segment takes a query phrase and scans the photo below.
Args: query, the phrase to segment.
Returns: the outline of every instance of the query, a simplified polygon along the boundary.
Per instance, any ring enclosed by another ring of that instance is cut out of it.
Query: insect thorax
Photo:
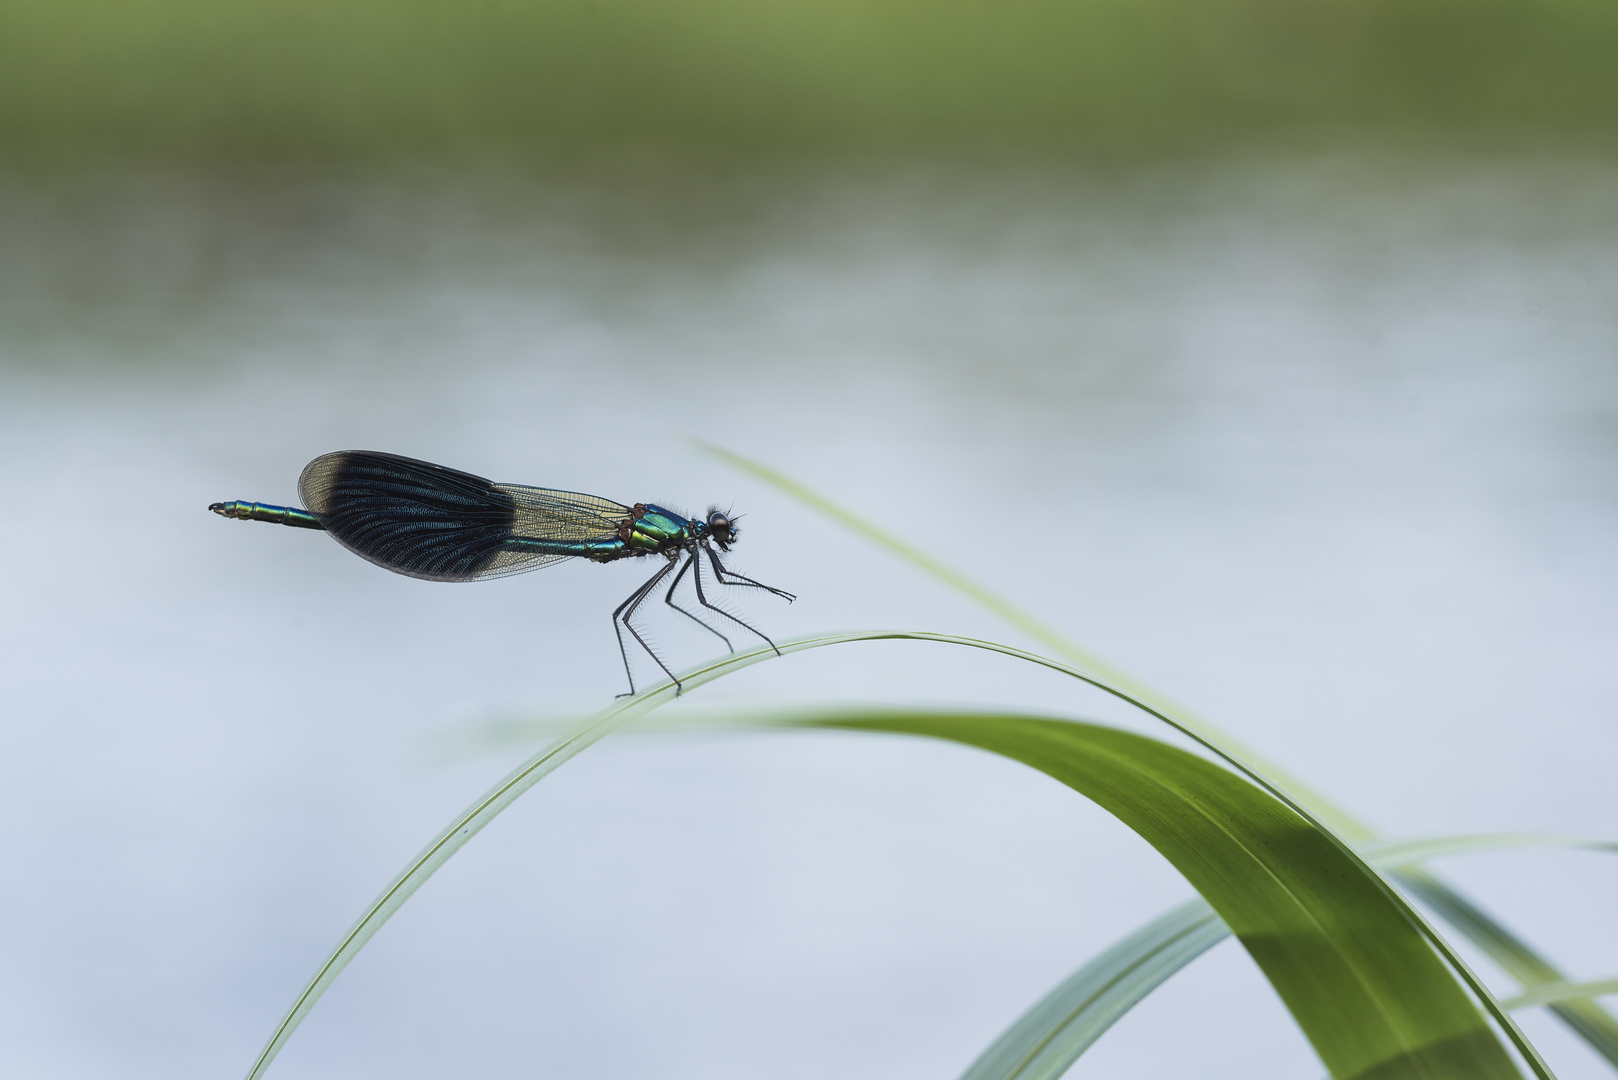
[[[627,553],[642,554],[665,552],[681,547],[696,537],[698,533],[696,526],[686,518],[655,505],[637,503],[631,509],[631,516],[619,523],[618,538],[624,545]]]

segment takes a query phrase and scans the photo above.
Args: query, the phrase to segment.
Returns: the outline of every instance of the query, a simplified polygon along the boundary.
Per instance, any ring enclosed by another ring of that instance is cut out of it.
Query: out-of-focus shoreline
[[[1460,3],[1455,0],[1382,0],[1305,4],[1287,0],[1154,0],[1056,5],[1033,0],[998,3],[738,3],[733,0],[573,2],[455,6],[416,0],[242,0],[224,6],[191,0],[147,0],[135,5],[14,0],[0,8],[0,159],[13,167],[106,161],[185,165],[229,163],[517,162],[542,166],[666,159],[723,161],[885,153],[1130,158],[1197,153],[1234,143],[1441,142],[1458,147],[1586,152],[1618,145],[1618,6],[1572,0]]]

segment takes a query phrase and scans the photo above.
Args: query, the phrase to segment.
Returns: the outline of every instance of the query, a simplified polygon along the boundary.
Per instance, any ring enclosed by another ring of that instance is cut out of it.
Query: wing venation
[[[627,509],[597,497],[500,485],[472,474],[410,458],[373,451],[348,451],[324,455],[308,464],[299,479],[299,492],[306,508],[317,515],[327,531],[345,547],[369,561],[407,576],[442,581],[468,581],[525,572],[569,558],[570,552],[513,551],[504,546],[514,536],[563,541],[596,538],[615,530],[617,518],[605,529],[601,524],[616,506],[621,520]]]
[[[497,483],[494,489],[510,496],[514,509],[513,531],[516,536],[575,541],[602,540],[616,535],[619,523],[631,516],[629,507],[601,497],[572,492]]]

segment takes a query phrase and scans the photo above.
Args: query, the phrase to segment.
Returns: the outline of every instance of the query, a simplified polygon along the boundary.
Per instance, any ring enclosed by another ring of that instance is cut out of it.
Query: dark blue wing
[[[554,551],[511,550],[507,545],[516,531],[532,537],[532,512],[522,506],[523,496],[478,476],[415,459],[373,451],[348,451],[324,455],[309,463],[299,478],[299,491],[305,507],[318,516],[325,529],[345,547],[364,558],[393,571],[415,577],[443,581],[467,581],[533,570],[571,556],[567,542],[559,542]],[[595,535],[610,535],[617,522],[608,522],[608,507],[627,517],[627,507],[584,495],[593,517],[605,523]],[[547,492],[558,497],[569,493]]]

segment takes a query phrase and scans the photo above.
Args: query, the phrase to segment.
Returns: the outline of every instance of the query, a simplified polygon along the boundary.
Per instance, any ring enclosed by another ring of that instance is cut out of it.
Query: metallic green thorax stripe
[[[241,501],[211,504],[209,510],[229,518],[270,522],[293,527],[320,530],[325,528],[316,516],[303,509]]]
[[[657,551],[667,542],[688,539],[692,534],[690,521],[654,505],[646,505],[640,517],[632,520],[626,545],[632,549]]]

